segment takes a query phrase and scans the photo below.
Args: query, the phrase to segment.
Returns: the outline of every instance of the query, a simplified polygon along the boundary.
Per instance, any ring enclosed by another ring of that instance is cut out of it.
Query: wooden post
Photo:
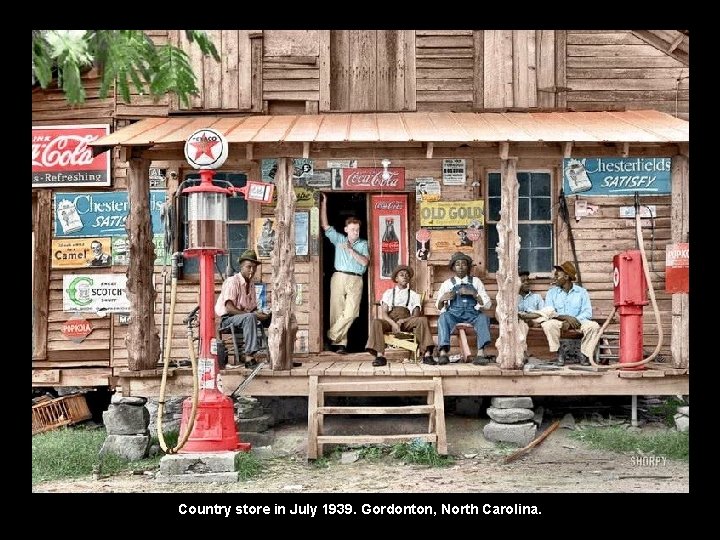
[[[153,282],[154,261],[155,257],[149,205],[149,172],[150,160],[131,157],[128,170],[128,196],[130,207],[126,228],[128,236],[129,250],[129,261],[127,273],[127,295],[129,299],[131,316],[125,341],[128,353],[128,370],[135,371],[155,369],[160,356],[160,342],[154,314],[156,293]]]
[[[47,347],[49,306],[51,233],[53,221],[52,208],[52,191],[44,189],[38,192],[36,211],[33,216],[35,236],[35,245],[33,267],[34,272],[32,289],[33,329],[33,360],[47,360]]]
[[[272,253],[272,319],[269,329],[268,345],[272,370],[287,370],[291,368],[297,324],[294,313],[295,273],[295,231],[294,216],[296,204],[296,197],[292,183],[292,159],[280,158],[278,165],[278,169],[275,179],[275,187],[277,195],[277,202],[275,210],[276,230],[276,243]]]
[[[689,161],[687,155],[677,155],[672,158],[671,238],[673,243],[688,242],[689,214]],[[673,366],[677,368],[689,368],[689,293],[674,293],[672,299],[671,350]]]
[[[518,268],[520,241],[518,234],[518,209],[519,185],[516,174],[517,158],[510,157],[501,161],[501,199],[500,220],[497,225],[499,241],[497,249],[499,266],[496,276],[498,287],[496,317],[499,322],[499,337],[496,343],[501,369],[522,369],[524,353],[526,346],[525,339],[517,330],[518,322],[517,301],[519,285]]]

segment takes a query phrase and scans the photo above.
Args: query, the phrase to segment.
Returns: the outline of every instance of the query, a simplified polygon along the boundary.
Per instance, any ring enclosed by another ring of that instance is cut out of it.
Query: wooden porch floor
[[[386,380],[422,380],[438,376],[442,377],[444,396],[561,395],[676,395],[689,393],[689,377],[687,369],[675,369],[667,364],[649,364],[648,369],[640,371],[601,370],[591,371],[574,369],[570,366],[551,371],[501,370],[498,365],[478,366],[467,363],[452,363],[441,366],[410,362],[388,355],[388,366],[373,367],[370,355],[363,353],[341,356],[326,352],[296,360],[302,364],[289,370],[273,371],[266,367],[259,371],[255,378],[243,389],[242,394],[256,396],[307,396],[309,391],[309,376],[316,376],[324,382],[339,381]],[[159,394],[160,372],[154,369],[155,373],[121,372],[120,381],[124,395],[155,397]],[[189,368],[171,369],[167,383],[167,395],[189,395],[192,390],[192,374]],[[221,379],[224,393],[231,394],[245,379],[251,371],[243,367],[231,367],[221,371]]]

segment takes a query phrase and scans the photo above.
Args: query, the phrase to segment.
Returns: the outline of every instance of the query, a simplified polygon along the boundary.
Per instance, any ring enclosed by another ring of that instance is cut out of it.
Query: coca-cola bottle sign
[[[74,186],[89,186],[110,185],[109,160],[109,152],[103,152],[93,157],[93,149],[90,144],[109,134],[109,125],[70,125],[66,126],[34,126],[32,130],[32,187],[43,187],[69,185]]]

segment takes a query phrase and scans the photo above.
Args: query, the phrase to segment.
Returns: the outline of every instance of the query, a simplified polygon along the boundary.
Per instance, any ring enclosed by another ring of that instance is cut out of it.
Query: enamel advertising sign
[[[110,152],[103,152],[93,158],[92,149],[89,144],[110,133],[110,125],[89,125],[41,126],[32,126],[32,187],[79,186],[110,186]]]

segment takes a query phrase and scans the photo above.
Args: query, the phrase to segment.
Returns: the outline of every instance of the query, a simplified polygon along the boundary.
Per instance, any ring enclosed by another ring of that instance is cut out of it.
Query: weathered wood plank
[[[680,62],[668,56],[634,56],[628,57],[606,56],[573,56],[566,59],[568,68],[639,68],[673,68],[683,66]]]
[[[555,91],[548,91],[546,89],[555,88],[555,30],[536,30],[536,62],[537,70],[536,74],[537,86],[537,107],[555,107]]]
[[[404,90],[404,98],[403,109],[409,111],[415,111],[417,107],[416,90],[417,73],[416,58],[416,32],[412,30],[405,30],[403,33],[403,41],[405,61]]]
[[[567,82],[566,63],[568,58],[567,41],[567,30],[555,30],[555,87],[560,89],[567,87]],[[556,96],[555,102],[556,106],[562,108],[567,106],[567,92],[564,90],[558,90]]]
[[[440,35],[434,36],[418,35],[416,43],[418,49],[435,48],[455,48],[459,49],[466,48],[471,48],[473,45],[472,34],[467,34],[465,35]]]

